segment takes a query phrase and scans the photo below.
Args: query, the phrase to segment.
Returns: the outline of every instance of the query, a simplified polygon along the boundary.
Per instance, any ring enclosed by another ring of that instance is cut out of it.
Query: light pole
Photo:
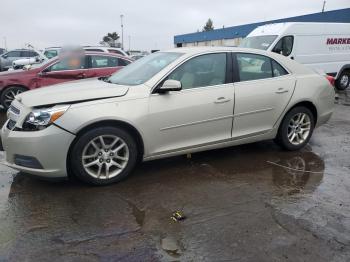
[[[323,4],[322,13],[324,13],[326,4],[326,1],[324,1]]]
[[[124,49],[124,40],[123,33],[124,35],[123,30],[123,26],[124,28],[123,23],[123,19],[124,15],[122,13],[120,16],[121,20],[121,24],[122,38],[122,43],[121,47],[123,51]]]
[[[131,36],[129,34],[128,38],[129,42],[129,52],[131,49]]]
[[[4,47],[6,51],[7,49],[7,42],[6,37],[3,37],[4,41]]]

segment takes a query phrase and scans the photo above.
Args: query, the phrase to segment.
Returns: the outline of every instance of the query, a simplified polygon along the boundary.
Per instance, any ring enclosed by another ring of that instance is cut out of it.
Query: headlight
[[[70,106],[69,105],[66,105],[62,106],[56,106],[51,108],[39,109],[33,110],[27,117],[24,124],[28,125],[28,124],[37,128],[37,129],[41,129],[46,127],[51,124],[58,119],[67,111]]]

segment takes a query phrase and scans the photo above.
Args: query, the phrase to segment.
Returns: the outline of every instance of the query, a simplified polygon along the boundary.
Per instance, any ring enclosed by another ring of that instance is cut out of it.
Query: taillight
[[[334,87],[335,85],[335,78],[333,76],[327,75],[326,77],[330,84]]]

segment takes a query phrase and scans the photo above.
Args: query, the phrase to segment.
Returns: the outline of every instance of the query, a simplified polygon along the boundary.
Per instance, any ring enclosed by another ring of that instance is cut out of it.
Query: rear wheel
[[[71,152],[70,164],[73,172],[76,176],[85,182],[95,185],[105,185],[117,182],[128,176],[137,163],[137,158],[138,154],[137,145],[134,139],[125,130],[114,127],[99,127],[89,131],[80,136],[74,145]]]
[[[337,80],[336,83],[336,88],[339,90],[344,90],[349,87],[350,83],[350,71],[344,71],[344,73],[343,71]]]
[[[4,90],[3,91],[0,98],[1,105],[3,106],[5,110],[7,110],[12,102],[15,98],[15,96],[23,92],[27,91],[27,89],[23,87],[17,86],[11,86],[9,87],[8,87]]]
[[[280,126],[275,142],[284,148],[288,150],[298,150],[304,147],[309,141],[313,132],[315,121],[314,117],[311,111],[307,107],[299,106],[301,107],[296,107],[289,111],[285,116]]]

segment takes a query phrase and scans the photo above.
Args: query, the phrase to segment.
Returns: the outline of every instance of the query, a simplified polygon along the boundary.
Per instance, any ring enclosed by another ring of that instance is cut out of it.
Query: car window
[[[275,77],[284,76],[282,75],[287,75],[288,73],[280,64],[273,60],[272,60],[273,76]]]
[[[238,54],[237,55],[238,69],[239,73],[240,81],[245,81],[262,79],[269,78],[273,77],[272,70],[271,59],[265,56],[252,54],[244,54],[240,53]]]
[[[129,62],[123,59],[117,58],[119,57],[104,56],[92,55],[91,58],[91,67],[94,68],[113,67],[122,66],[126,66]]]
[[[226,53],[218,53],[216,54],[212,54],[202,55],[191,59],[180,66],[171,73],[167,78],[168,79],[177,80],[181,82],[183,89],[188,89],[192,88],[210,86],[224,84],[226,80]]]
[[[39,54],[34,51],[28,50],[24,50],[26,51],[21,51],[21,57],[34,57],[39,56],[37,55]]]
[[[118,65],[121,66],[125,66],[131,63],[130,61],[124,59],[118,58]]]
[[[64,59],[47,68],[45,71],[48,72],[58,71],[71,70],[83,69],[86,68],[85,63],[85,58],[76,58],[72,57],[70,58]]]
[[[277,53],[281,54],[285,56],[289,56],[293,50],[294,38],[293,36],[286,36],[282,38],[281,38],[275,46],[272,51],[276,53]]]
[[[44,53],[45,56],[49,59],[50,59],[58,55],[58,54],[57,50],[46,50]]]
[[[9,57],[20,57],[20,51],[11,51],[7,53],[6,56]]]

